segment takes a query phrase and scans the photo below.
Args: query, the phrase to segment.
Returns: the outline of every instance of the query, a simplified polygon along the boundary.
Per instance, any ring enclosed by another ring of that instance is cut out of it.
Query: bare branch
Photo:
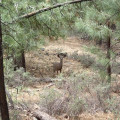
[[[51,10],[56,8],[70,4],[73,4],[87,1],[93,1],[91,0],[73,0],[75,1],[71,1],[57,4],[50,7],[45,8],[41,9],[35,11],[21,16],[13,20],[12,22],[14,22],[20,19],[24,18],[28,18],[40,13]]]

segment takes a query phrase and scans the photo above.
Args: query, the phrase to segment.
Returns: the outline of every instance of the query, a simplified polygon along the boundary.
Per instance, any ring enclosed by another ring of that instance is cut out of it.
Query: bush
[[[84,110],[84,106],[85,102],[84,104],[85,100],[84,102],[80,97],[75,97],[73,98],[72,98],[69,102],[67,110],[67,114],[70,116],[77,116],[83,112]]]
[[[43,92],[44,93],[40,95],[41,100],[40,105],[42,108],[42,110],[52,115],[53,114],[57,114],[59,110],[59,114],[61,110],[62,111],[63,110],[59,108],[61,108],[61,104],[56,104],[59,99],[60,101],[60,99],[62,95],[58,92],[53,89],[47,89]]]
[[[31,83],[31,82],[37,80],[35,78],[31,76],[29,72],[24,72],[24,69],[23,68],[17,69],[18,70],[14,71],[14,66],[12,60],[11,59],[9,60],[4,60],[4,67],[5,65],[4,70],[5,76],[4,74],[5,82],[10,86],[15,86],[13,87],[18,86],[25,84],[24,85],[32,84]]]
[[[43,106],[49,114],[53,115],[57,115],[68,114],[66,115],[72,118],[74,116],[78,116],[82,113],[85,112],[94,114],[100,112],[111,112],[118,115],[118,114],[120,110],[120,98],[118,95],[117,97],[112,95],[111,94],[113,90],[113,87],[109,84],[102,84],[102,81],[98,73],[91,75],[85,74],[84,73],[74,77],[74,75],[71,75],[71,77],[64,79],[65,78],[61,78],[62,80],[57,82],[56,85],[56,87],[60,88],[58,90],[54,89],[54,90],[52,89],[45,91],[46,95],[46,98],[45,96],[43,100],[42,98],[42,104],[41,102],[40,106]],[[62,90],[59,90],[60,89]]]
[[[54,114],[55,115],[67,114],[69,116],[76,116],[83,112],[86,108],[84,107],[87,106],[85,96],[86,91],[89,91],[89,87],[87,86],[94,84],[92,83],[96,84],[95,81],[97,79],[93,77],[95,76],[90,77],[86,77],[86,75],[84,74],[81,75],[76,77],[74,77],[74,75],[66,79],[62,78],[61,77],[62,81],[58,81],[56,84],[56,85],[59,89],[61,88],[60,92],[58,92],[59,90],[56,91],[56,89],[50,89],[45,91],[44,96],[45,97],[41,96],[39,97],[42,98],[42,101],[40,105],[47,112],[52,115]]]
[[[100,59],[95,59],[95,58],[88,54],[85,54],[79,55],[77,51],[76,51],[71,54],[73,55],[70,55],[70,59],[71,58],[78,61],[78,62],[82,63],[83,67],[87,68],[91,67],[95,68],[95,69],[100,71],[100,75],[101,73],[105,73],[104,77],[105,75],[106,77],[106,71],[107,73],[106,68],[107,66],[109,61],[104,57],[98,58]],[[120,72],[120,63],[118,62],[112,61],[114,62],[111,62],[112,73],[119,74],[120,74],[119,70]]]
[[[78,61],[79,63],[80,61],[85,68],[91,67],[94,63],[95,61],[95,58],[90,56],[91,55],[85,54],[79,55],[76,50],[71,56],[72,59],[73,57],[73,59]]]
[[[93,65],[95,61],[95,58],[94,58],[89,55],[81,55],[80,57],[79,55],[79,60],[78,61],[82,63],[84,67],[88,68],[89,67]]]

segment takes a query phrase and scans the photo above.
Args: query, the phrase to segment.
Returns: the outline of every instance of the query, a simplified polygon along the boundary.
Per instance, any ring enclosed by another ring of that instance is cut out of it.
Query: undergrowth
[[[94,57],[89,54],[78,54],[78,52],[76,51],[74,52],[70,55],[70,59],[71,58],[79,62],[83,65],[84,68],[90,68],[90,67],[95,69],[96,71],[97,69],[100,73],[104,72],[102,73],[106,73],[106,69],[109,61],[108,62],[108,58],[107,60],[104,55],[102,57],[102,53],[99,52],[100,56],[101,57]],[[111,61],[111,65],[112,73],[119,74],[120,74],[120,71],[119,73],[120,69],[120,62],[115,61]],[[93,54],[98,53],[98,49],[96,50],[91,49]]]
[[[67,116],[78,116],[83,113],[85,112],[89,113],[94,114],[98,112],[108,113],[110,112],[116,115],[117,113],[117,117],[118,117],[120,109],[120,98],[119,96],[115,96],[111,94],[113,92],[113,88],[116,89],[117,89],[118,86],[115,85],[114,87],[109,84],[105,83],[102,83],[102,79],[97,73],[91,76],[90,76],[86,74],[82,74],[75,77],[72,75],[71,77],[67,78],[66,79],[61,77],[61,81],[57,82],[56,83],[56,87],[61,90],[60,91],[55,89],[50,89],[46,91],[44,91],[48,94],[43,94],[42,99],[40,105],[44,107],[45,112],[47,112],[52,115],[58,115],[67,114]]]
[[[23,68],[17,69],[18,70],[14,71],[14,66],[12,60],[13,59],[8,59],[10,60],[5,60],[4,63],[4,67],[5,65],[4,70],[4,76],[6,84],[12,87],[12,86],[16,87],[17,85],[17,87],[22,85],[26,85],[26,86],[30,84],[32,84],[32,82],[38,80],[32,76],[31,76],[29,72],[24,72],[24,69]]]

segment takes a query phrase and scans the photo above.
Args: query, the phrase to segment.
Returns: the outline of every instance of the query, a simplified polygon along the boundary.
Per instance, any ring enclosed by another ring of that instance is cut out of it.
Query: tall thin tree
[[[3,60],[3,56],[2,45],[2,34],[1,19],[1,14],[0,16],[0,107],[2,120],[9,120],[9,115],[7,102],[5,89],[4,76]]]

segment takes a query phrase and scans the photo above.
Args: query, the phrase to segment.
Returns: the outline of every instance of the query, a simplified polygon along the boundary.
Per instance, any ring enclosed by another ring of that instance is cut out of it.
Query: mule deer
[[[63,63],[63,58],[67,56],[67,53],[60,53],[56,56],[60,58],[60,62],[54,62],[53,65],[53,71],[55,74],[56,70],[58,75],[58,71],[60,71],[60,74],[62,69]]]

